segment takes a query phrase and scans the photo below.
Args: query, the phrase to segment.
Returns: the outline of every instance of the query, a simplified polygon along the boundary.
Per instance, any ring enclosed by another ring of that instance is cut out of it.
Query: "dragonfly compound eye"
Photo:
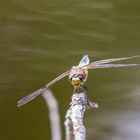
[[[79,73],[77,77],[81,80],[79,81],[83,81],[85,79],[84,75],[80,74]]]

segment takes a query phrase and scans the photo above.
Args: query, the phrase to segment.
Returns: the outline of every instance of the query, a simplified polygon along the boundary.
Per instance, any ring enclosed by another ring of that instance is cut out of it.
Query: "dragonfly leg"
[[[78,87],[74,86],[73,93],[74,95],[76,92],[77,88]]]
[[[88,89],[87,88],[84,84],[79,87],[86,93],[87,96],[88,94]]]

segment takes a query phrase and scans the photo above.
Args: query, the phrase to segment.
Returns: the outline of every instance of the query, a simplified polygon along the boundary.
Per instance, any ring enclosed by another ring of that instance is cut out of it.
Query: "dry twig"
[[[86,129],[83,123],[83,119],[85,110],[88,108],[98,108],[98,104],[92,102],[87,99],[87,94],[85,93],[75,93],[74,95],[73,93],[71,104],[70,102],[70,106],[66,114],[65,118],[66,118],[65,122],[66,136],[66,140],[86,140]]]
[[[58,106],[57,101],[50,90],[46,90],[46,91],[43,95],[43,96],[45,100],[47,105],[48,105],[49,111],[50,122],[51,128],[51,132],[52,140],[61,140],[62,134],[61,132],[60,121],[58,109]]]

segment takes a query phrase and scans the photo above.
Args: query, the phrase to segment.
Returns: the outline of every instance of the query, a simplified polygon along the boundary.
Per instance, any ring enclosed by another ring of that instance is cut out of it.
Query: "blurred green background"
[[[136,0],[80,0],[7,0],[1,0],[0,5],[0,139],[3,140],[51,140],[49,118],[48,110],[44,101],[41,96],[37,98],[33,101],[20,108],[17,108],[17,101],[28,94],[42,86],[55,77],[78,63],[84,54],[88,54],[91,61],[115,57],[123,57],[136,55],[140,55],[140,1]],[[89,98],[93,101],[98,103],[100,107],[96,110],[90,110],[86,111],[84,120],[87,131],[87,139],[90,140],[96,139],[101,140],[139,140],[140,136],[140,68],[123,68],[109,69],[91,70],[88,78],[87,85],[89,92]],[[67,77],[54,85],[51,88],[58,101],[59,105],[61,119],[61,123],[63,130],[63,140],[64,138],[64,129],[63,125],[65,113],[69,105],[72,92],[72,87]],[[140,63],[140,58],[130,60],[125,63]]]

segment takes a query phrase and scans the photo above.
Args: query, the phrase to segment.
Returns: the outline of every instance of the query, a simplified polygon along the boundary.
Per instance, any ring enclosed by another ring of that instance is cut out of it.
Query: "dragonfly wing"
[[[68,75],[69,75],[70,71],[70,70],[60,75],[50,82],[43,87],[32,93],[26,96],[20,100],[18,102],[18,107],[19,107],[29,102],[38,96],[42,93],[48,88],[56,82],[58,81],[64,77]]]
[[[138,57],[140,57],[140,56],[133,56],[131,57],[117,58],[107,59],[96,61],[89,64],[88,67],[90,69],[94,69],[92,68],[97,67],[97,65],[109,63],[119,61],[130,59]]]
[[[32,100],[38,96],[43,92],[45,91],[45,88],[41,88],[36,91],[26,96],[20,100],[18,102],[18,107],[19,107],[27,103]]]
[[[93,69],[102,68],[110,68],[123,67],[131,67],[140,66],[140,64],[100,64],[96,65],[94,67],[90,67],[89,69]]]
[[[89,59],[88,55],[84,55],[79,64],[77,65],[80,67],[81,67],[85,66],[89,64]]]

